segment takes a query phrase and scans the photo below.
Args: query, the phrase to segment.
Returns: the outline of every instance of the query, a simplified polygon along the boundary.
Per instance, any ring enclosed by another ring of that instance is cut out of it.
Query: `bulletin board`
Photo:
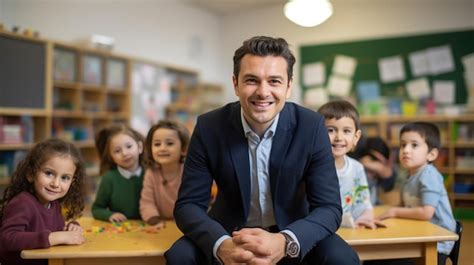
[[[319,45],[305,45],[300,47],[300,81],[303,92],[310,88],[305,86],[303,72],[304,65],[319,62],[323,62],[326,68],[325,74],[327,83],[334,62],[334,58],[338,55],[343,55],[352,57],[356,59],[357,63],[352,79],[352,84],[351,93],[354,93],[355,86],[359,81],[374,80],[378,80],[380,84],[380,90],[381,96],[386,96],[399,95],[406,82],[415,78],[410,70],[409,55],[414,52],[435,47],[444,46],[448,45],[451,50],[454,63],[454,71],[443,73],[436,75],[427,75],[426,78],[431,82],[434,80],[451,80],[455,82],[455,103],[460,104],[466,103],[467,97],[467,88],[464,76],[465,69],[461,60],[464,56],[469,54],[474,53],[474,30],[466,30],[461,31],[420,35],[358,41],[339,43],[334,43]],[[379,59],[393,56],[400,56],[403,60],[403,64],[405,71],[405,80],[396,82],[385,83],[381,82],[379,70]]]

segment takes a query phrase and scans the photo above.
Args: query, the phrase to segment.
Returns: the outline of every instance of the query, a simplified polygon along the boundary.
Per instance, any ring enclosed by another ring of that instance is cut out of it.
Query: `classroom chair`
[[[459,238],[458,239],[455,243],[453,248],[449,256],[449,259],[451,259],[453,265],[457,265],[458,261],[459,251],[460,250],[461,238],[463,230],[463,226],[461,222],[457,220],[456,221],[456,233],[457,233]]]

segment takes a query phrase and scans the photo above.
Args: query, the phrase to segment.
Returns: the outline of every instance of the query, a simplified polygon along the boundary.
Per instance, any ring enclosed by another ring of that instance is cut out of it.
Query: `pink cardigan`
[[[173,211],[177,198],[177,194],[181,183],[183,168],[183,164],[181,164],[180,172],[178,176],[168,181],[166,185],[163,184],[163,177],[159,167],[155,167],[149,168],[145,171],[140,201],[140,213],[143,220],[146,221],[152,217],[158,216],[162,219],[173,219]]]

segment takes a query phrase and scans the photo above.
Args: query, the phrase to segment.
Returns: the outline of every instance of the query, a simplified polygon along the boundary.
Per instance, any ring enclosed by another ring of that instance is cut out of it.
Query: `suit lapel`
[[[242,200],[244,211],[244,216],[248,216],[248,213],[250,205],[250,194],[251,190],[250,185],[250,168],[249,161],[248,142],[243,130],[240,113],[240,104],[236,104],[232,106],[230,118],[232,124],[231,135],[228,139],[229,139],[229,145],[233,163],[234,167],[236,171],[237,177],[239,183]]]
[[[277,185],[280,172],[280,169],[290,144],[292,140],[293,134],[292,127],[293,129],[293,121],[292,116],[290,110],[290,106],[293,107],[287,103],[283,109],[280,113],[280,116],[276,131],[273,140],[269,166],[270,182],[271,190],[274,198],[277,196],[276,191]]]

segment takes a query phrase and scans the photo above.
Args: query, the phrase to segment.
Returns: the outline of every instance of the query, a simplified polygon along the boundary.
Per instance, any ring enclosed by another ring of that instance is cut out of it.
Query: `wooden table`
[[[153,235],[142,231],[136,231],[117,233],[106,231],[99,233],[85,232],[86,243],[79,246],[55,246],[48,249],[26,250],[22,252],[22,257],[29,259],[49,259],[49,265],[98,264],[165,264],[163,254],[182,234],[173,222],[167,222],[166,228]],[[389,227],[372,230],[368,229],[355,229],[341,228],[336,232],[353,247],[358,254],[361,260],[404,258],[417,258],[420,264],[430,265],[437,264],[437,241],[457,240],[458,235],[426,221],[419,221],[403,219],[388,219],[383,222]],[[109,223],[94,220],[86,217],[79,220],[85,230],[95,227],[110,225]],[[381,213],[384,209],[378,207],[375,213]]]
[[[418,264],[432,265],[437,263],[437,241],[451,241],[459,239],[457,234],[426,221],[420,221],[414,220],[393,218],[382,221],[388,228],[380,228],[373,230],[364,228],[360,229],[341,228],[336,232],[358,253],[360,260],[388,259],[411,258],[416,258]],[[377,207],[375,211],[377,215],[383,212],[383,207]]]
[[[49,259],[49,265],[61,265],[86,264],[90,265],[101,264],[112,264],[117,265],[124,264],[165,264],[163,255],[182,234],[173,222],[168,221],[165,228],[155,233],[146,232],[144,227],[139,226],[141,222],[131,220],[129,230],[122,232],[115,228],[109,223],[95,220],[90,217],[84,217],[78,220],[82,227],[86,230],[85,235],[86,243],[78,246],[55,246],[47,249],[23,250],[21,256],[26,259]],[[94,232],[90,231],[93,226],[96,229],[100,227],[105,227],[105,231],[101,232]]]

